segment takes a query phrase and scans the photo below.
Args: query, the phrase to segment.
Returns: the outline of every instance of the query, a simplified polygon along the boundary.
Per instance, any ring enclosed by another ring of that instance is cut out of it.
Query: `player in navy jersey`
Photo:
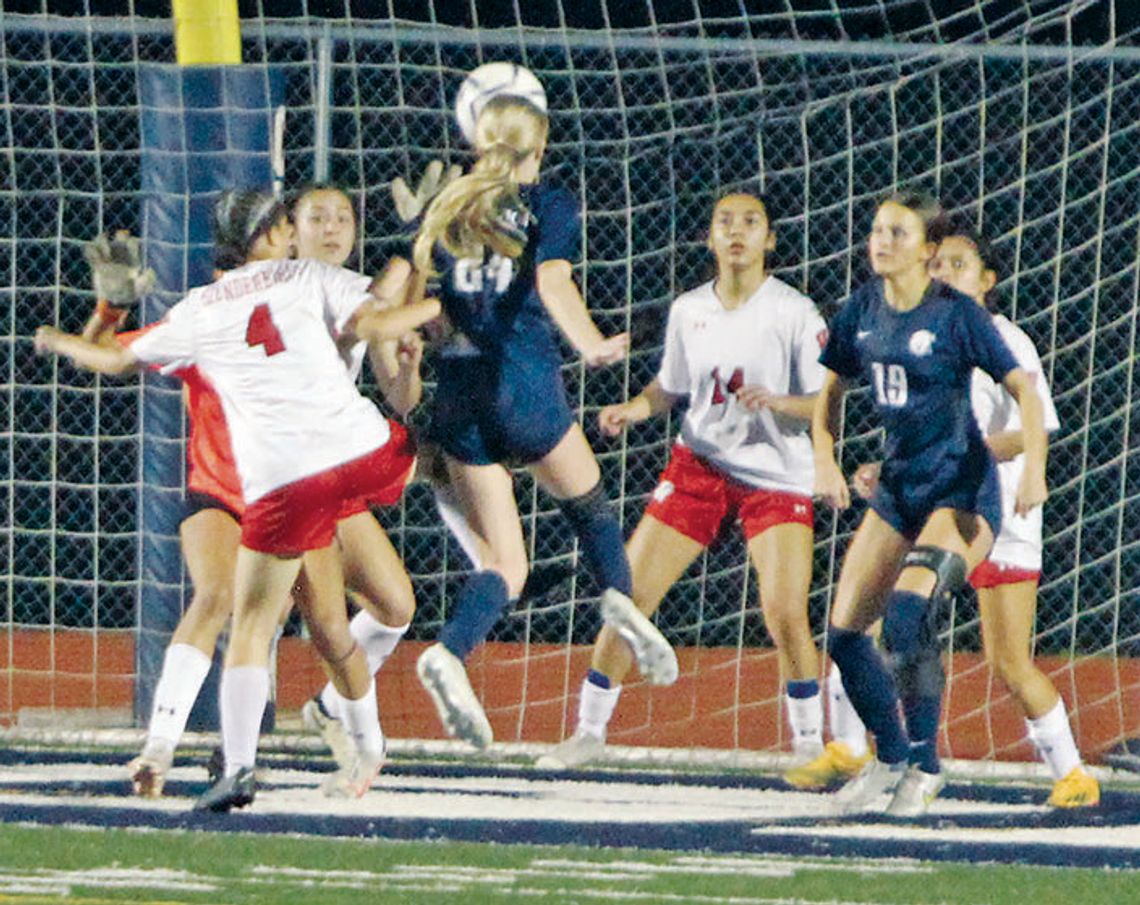
[[[850,489],[835,459],[834,446],[845,380],[860,378],[869,383],[884,430],[884,456],[879,485],[845,556],[832,608],[828,644],[852,703],[877,740],[877,757],[836,795],[842,810],[863,810],[893,792],[888,813],[907,814],[915,801],[937,794],[942,779],[933,742],[911,746],[898,716],[899,695],[892,672],[902,688],[907,721],[920,739],[935,738],[923,725],[938,718],[943,676],[936,646],[922,642],[932,602],[964,585],[967,576],[986,556],[1001,525],[1001,502],[996,466],[971,411],[970,387],[973,370],[978,367],[1007,388],[1021,409],[1025,463],[1014,510],[1023,514],[1044,502],[1046,441],[1041,402],[1030,376],[1020,369],[987,313],[969,297],[931,278],[927,269],[944,227],[939,203],[919,192],[895,194],[877,207],[868,245],[875,278],[855,291],[833,321],[821,361],[827,369],[812,421],[817,494],[840,509],[850,505]],[[883,615],[883,647],[895,667],[890,671],[865,631]]]
[[[676,658],[667,642],[629,600],[631,581],[619,524],[603,494],[599,466],[567,400],[560,373],[559,330],[591,367],[617,362],[627,354],[628,334],[604,337],[592,321],[571,273],[582,240],[579,212],[571,194],[538,181],[549,126],[545,114],[523,99],[503,95],[489,101],[477,120],[475,144],[479,157],[470,173],[451,182],[434,199],[425,214],[413,247],[417,273],[439,272],[442,308],[455,331],[436,359],[438,381],[429,435],[442,449],[449,474],[479,543],[479,568],[465,584],[436,644],[428,648],[417,663],[418,674],[434,701],[446,730],[482,749],[492,741],[492,729],[470,685],[462,663],[521,592],[529,567],[510,474],[504,463],[527,464],[542,488],[555,497],[578,537],[583,554],[603,593],[603,613],[633,648],[643,673],[656,682],[669,681],[676,675]]]

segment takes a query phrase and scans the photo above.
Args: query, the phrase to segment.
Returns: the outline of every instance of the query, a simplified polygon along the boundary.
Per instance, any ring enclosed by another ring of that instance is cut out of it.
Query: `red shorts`
[[[783,491],[758,489],[736,481],[695,455],[686,446],[674,445],[670,459],[651,497],[646,513],[705,546],[714,540],[725,518],[731,515],[739,517],[746,539],[750,540],[776,524],[797,523],[813,527],[813,505],[810,497]]]
[[[971,573],[968,580],[970,584],[975,590],[992,588],[1029,581],[1037,582],[1040,578],[1040,571],[1027,569],[1016,566],[985,560]]]
[[[411,475],[415,460],[414,446],[403,426],[391,422],[391,438],[385,445],[359,458],[283,486],[262,497],[246,508],[242,521],[242,544],[251,550],[280,555],[294,555],[328,546],[334,538],[336,522],[373,505],[391,505],[398,501]]]

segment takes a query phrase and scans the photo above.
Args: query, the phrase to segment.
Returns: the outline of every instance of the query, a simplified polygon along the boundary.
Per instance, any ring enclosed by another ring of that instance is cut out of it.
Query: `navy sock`
[[[908,758],[909,742],[898,713],[898,700],[894,680],[869,636],[862,633],[830,626],[828,648],[841,673],[844,687],[853,706],[865,725],[875,735],[878,760],[890,764],[900,763]]]
[[[904,699],[903,706],[906,719],[906,727],[910,740],[909,763],[928,773],[938,773],[940,769],[940,762],[937,751],[937,733],[941,711],[941,697],[913,696]]]
[[[604,689],[611,689],[611,681],[608,676],[598,671],[591,668],[587,675],[587,681],[594,685]]]
[[[482,643],[512,602],[509,598],[507,583],[497,571],[482,571],[474,574],[467,580],[460,592],[453,611],[440,631],[439,640],[447,649],[461,660],[465,659],[475,647]]]
[[[617,518],[610,509],[599,485],[581,497],[560,501],[560,506],[570,522],[577,536],[584,559],[593,576],[601,588],[613,588],[628,596],[632,594],[632,581],[621,528]]]
[[[812,679],[810,680],[789,680],[786,684],[786,693],[789,698],[797,699],[801,699],[813,697],[819,693],[819,684],[817,680]]]
[[[904,657],[918,650],[924,642],[924,627],[931,604],[928,599],[916,593],[896,590],[889,597],[883,621],[883,647],[889,653]]]

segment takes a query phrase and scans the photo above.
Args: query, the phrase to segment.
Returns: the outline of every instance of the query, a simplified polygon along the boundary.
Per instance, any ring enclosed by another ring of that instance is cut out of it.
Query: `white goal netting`
[[[903,184],[934,190],[954,213],[987,229],[1003,260],[999,308],[1025,328],[1043,355],[1062,423],[1052,445],[1037,647],[1074,712],[1074,726],[1092,755],[1140,728],[1140,674],[1132,664],[1140,643],[1140,414],[1134,382],[1140,221],[1140,44],[1119,3],[1060,0],[827,4],[783,2],[771,13],[744,14],[747,4],[694,2],[683,17],[668,18],[649,5],[603,3],[596,21],[562,3],[509,9],[477,3],[349,14],[347,4],[265,3],[242,5],[245,64],[282,68],[287,84],[286,183],[327,177],[360,194],[362,268],[376,270],[399,244],[400,225],[387,195],[393,177],[418,174],[431,159],[469,160],[449,110],[463,73],[492,58],[520,61],[544,80],[553,124],[545,168],[583,201],[585,259],[578,274],[595,319],[605,331],[632,330],[634,351],[627,364],[591,373],[569,360],[564,372],[628,532],[636,522],[666,458],[676,419],[650,421],[612,442],[594,428],[597,409],[639,391],[656,373],[667,309],[675,295],[707,278],[711,262],[703,241],[712,204],[727,189],[763,192],[778,229],[775,270],[814,298],[827,316],[868,273],[862,247],[876,199]],[[80,244],[102,228],[139,228],[137,66],[174,60],[170,22],[141,15],[53,17],[33,3],[0,19],[0,80],[6,102],[0,122],[0,290],[4,295],[0,558],[0,720],[14,721],[21,707],[105,707],[133,681],[130,640],[146,548],[137,522],[139,391],[133,383],[98,380],[32,354],[30,336],[39,322],[79,329],[91,305]],[[611,735],[613,741],[678,746],[772,747],[783,744],[776,667],[740,541],[731,531],[669,594],[658,621],[682,652],[683,679],[673,691],[630,694]],[[551,741],[572,726],[575,694],[597,626],[590,583],[581,572],[500,624],[493,652],[474,666],[499,737]],[[1021,734],[1009,701],[987,681],[974,602],[967,597],[946,618],[951,668],[947,745],[954,754],[989,758],[1016,755]],[[417,585],[416,640],[433,639],[468,564],[439,524],[426,489],[415,486],[386,521]],[[573,539],[551,502],[521,474],[516,488],[536,563],[571,560]],[[831,586],[858,511],[818,514],[812,623],[822,638]],[[849,400],[841,460],[847,469],[875,455],[877,440],[862,395]],[[415,723],[414,702],[385,723],[392,735]]]

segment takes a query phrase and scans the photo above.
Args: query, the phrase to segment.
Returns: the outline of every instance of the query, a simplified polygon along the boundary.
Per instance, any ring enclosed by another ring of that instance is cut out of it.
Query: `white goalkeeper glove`
[[[423,173],[414,192],[402,177],[397,177],[391,184],[391,192],[398,214],[403,222],[408,223],[414,221],[440,191],[462,174],[462,168],[458,165],[452,165],[445,170],[442,160],[436,159],[430,162]]]
[[[84,255],[91,268],[93,286],[96,296],[117,308],[127,308],[137,303],[141,297],[153,289],[155,282],[154,270],[142,266],[140,240],[125,231],[118,231],[110,238],[104,233],[84,245]]]

